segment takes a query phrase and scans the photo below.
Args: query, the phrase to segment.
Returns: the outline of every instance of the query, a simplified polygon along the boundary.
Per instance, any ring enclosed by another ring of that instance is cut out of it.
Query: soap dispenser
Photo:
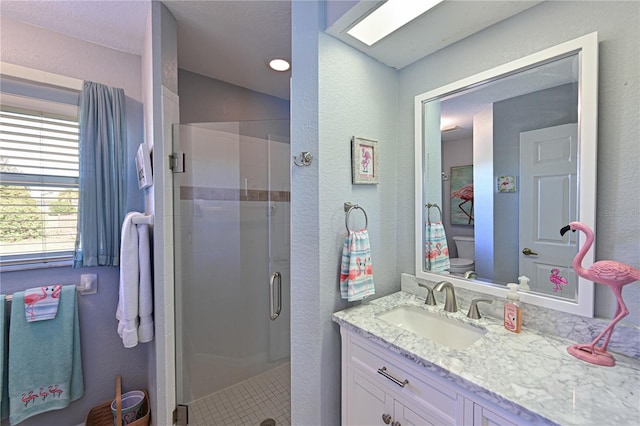
[[[519,285],[518,290],[522,291],[523,292],[527,292],[530,290],[529,283],[530,279],[526,276],[522,276],[518,277]]]
[[[520,297],[517,292],[518,284],[510,283],[506,285],[509,289],[507,296],[507,301],[504,307],[504,327],[508,330],[517,333],[521,332],[522,320],[522,312],[520,304]]]

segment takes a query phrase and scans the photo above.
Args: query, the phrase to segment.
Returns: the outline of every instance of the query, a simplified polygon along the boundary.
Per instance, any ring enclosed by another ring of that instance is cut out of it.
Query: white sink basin
[[[486,330],[481,329],[450,318],[444,317],[415,306],[399,306],[383,313],[377,315],[378,318],[393,325],[414,333],[422,337],[430,339],[436,342],[454,349],[465,349],[486,334]]]

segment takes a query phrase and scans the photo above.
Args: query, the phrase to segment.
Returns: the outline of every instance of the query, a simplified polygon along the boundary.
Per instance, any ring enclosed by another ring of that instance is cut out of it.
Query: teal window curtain
[[[125,97],[123,89],[113,88],[95,82],[85,82],[80,98],[79,126],[80,130],[79,200],[78,211],[78,233],[73,267],[92,266],[119,266],[120,238],[120,231],[126,211],[126,144]]]

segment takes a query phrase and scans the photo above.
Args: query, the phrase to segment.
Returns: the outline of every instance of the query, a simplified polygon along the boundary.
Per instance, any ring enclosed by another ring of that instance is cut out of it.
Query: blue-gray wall
[[[218,122],[232,122],[248,120],[260,120],[289,119],[290,113],[290,105],[288,100],[282,99],[237,86],[188,71],[179,68],[178,75],[178,85],[180,97],[180,111],[181,123]]]
[[[404,241],[398,247],[398,272],[414,273],[413,248],[413,187],[414,183],[413,148],[413,100],[416,95],[597,30],[599,41],[599,96],[596,240],[596,260],[613,259],[639,267],[640,260],[640,170],[637,166],[640,162],[638,143],[640,139],[640,85],[640,3],[612,1],[552,1],[539,4],[513,17],[439,51],[399,71],[398,152],[398,200],[409,200],[406,204],[398,202],[398,241]],[[623,295],[631,313],[624,321],[629,324],[640,325],[640,285],[633,284],[625,287]],[[608,287],[596,285],[595,316],[610,318],[616,305]]]
[[[115,394],[115,375],[120,374],[123,378],[123,387],[128,390],[139,389],[148,389],[149,377],[146,366],[150,344],[141,344],[131,349],[125,349],[117,333],[117,322],[115,315],[118,300],[119,274],[120,269],[116,267],[99,267],[84,268],[58,267],[0,273],[0,289],[3,294],[9,294],[29,288],[53,284],[80,284],[80,274],[98,273],[99,290],[97,294],[78,297],[83,372],[85,391],[83,397],[72,403],[67,409],[47,412],[20,423],[26,426],[46,425],[72,425],[82,423],[87,413],[93,406],[113,398]],[[143,136],[142,125],[142,104],[128,97],[126,101],[127,117],[128,157],[126,162],[128,166],[127,205],[128,210],[144,211],[142,192],[138,189],[134,159],[135,154]],[[9,425],[6,419],[1,425]]]
[[[340,425],[340,337],[337,325],[331,321],[332,313],[353,305],[341,299],[339,291],[339,266],[344,238],[346,234],[343,204],[348,201],[358,204],[366,210],[371,244],[373,271],[377,298],[400,289],[400,282],[396,267],[396,145],[397,75],[395,71],[322,32],[322,5],[312,2],[292,2],[293,39],[292,54],[293,71],[291,100],[292,154],[310,150],[314,157],[311,166],[292,168],[291,222],[292,308],[292,425]],[[379,185],[353,185],[351,175],[351,139],[353,135],[378,140]],[[363,226],[363,215],[356,211],[352,214],[353,226]]]
[[[340,362],[339,334],[330,321],[331,313],[348,305],[338,298],[339,238],[344,218],[341,203],[348,200],[360,203],[367,209],[373,241],[373,268],[379,295],[399,289],[399,273],[415,273],[414,242],[414,99],[416,95],[588,33],[599,30],[600,50],[598,205],[597,258],[619,260],[636,266],[640,265],[640,181],[638,141],[640,137],[640,60],[639,38],[640,3],[634,2],[545,2],[435,53],[397,72],[318,32],[324,19],[321,8],[316,2],[292,2],[292,152],[312,151],[315,162],[308,168],[294,168],[292,174],[292,395],[292,424],[339,424]],[[368,187],[351,186],[348,139],[353,134],[379,139],[382,146],[381,185]],[[597,316],[610,317],[614,306],[608,288],[596,288]],[[640,298],[637,284],[625,288],[625,298],[631,307],[630,323],[639,324]]]

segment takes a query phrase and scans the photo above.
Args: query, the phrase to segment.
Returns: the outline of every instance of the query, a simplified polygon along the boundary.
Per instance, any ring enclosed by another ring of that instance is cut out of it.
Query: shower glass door
[[[289,230],[290,149],[288,120],[184,124],[174,125],[174,153],[184,153],[184,173],[174,173],[174,208],[176,315],[176,374],[178,403],[189,405],[190,424],[259,424],[266,419],[274,419],[276,425],[290,423],[289,370],[290,345]],[[238,408],[215,409],[218,400],[239,404]],[[250,397],[253,401],[228,401],[237,397]],[[274,391],[272,380],[282,389]],[[270,394],[255,396],[256,391]],[[243,406],[251,406],[255,413]]]

